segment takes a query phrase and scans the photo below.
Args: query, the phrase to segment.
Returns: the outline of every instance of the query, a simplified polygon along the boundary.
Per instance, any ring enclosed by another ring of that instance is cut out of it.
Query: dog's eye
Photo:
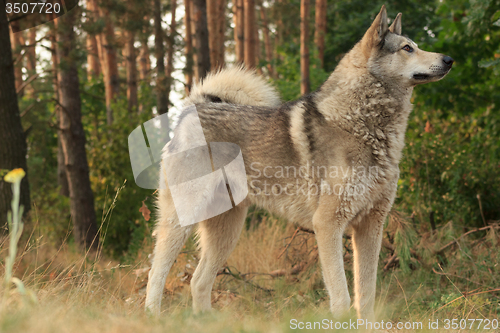
[[[403,50],[404,50],[411,53],[412,51],[413,53],[413,48],[411,46],[407,45],[406,44],[403,48]]]

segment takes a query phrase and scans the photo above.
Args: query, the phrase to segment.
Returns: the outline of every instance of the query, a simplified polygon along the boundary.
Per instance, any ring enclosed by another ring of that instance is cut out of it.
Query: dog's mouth
[[[417,73],[413,75],[413,79],[420,81],[429,79],[431,76],[432,75],[421,73]]]
[[[413,79],[416,81],[421,81],[419,82],[426,81],[433,81],[442,79],[444,76],[448,74],[451,69],[451,67],[448,69],[440,71],[442,72],[430,74],[424,73],[417,73],[413,74]]]

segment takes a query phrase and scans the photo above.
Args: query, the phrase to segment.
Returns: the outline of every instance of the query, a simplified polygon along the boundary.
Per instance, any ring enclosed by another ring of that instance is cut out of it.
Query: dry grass
[[[14,276],[21,278],[36,297],[36,302],[29,301],[15,290],[0,290],[8,295],[0,310],[0,332],[135,332],[139,331],[164,332],[291,332],[290,318],[306,321],[332,319],[328,311],[328,299],[322,283],[313,234],[300,231],[292,238],[296,228],[274,218],[264,217],[260,223],[253,223],[243,234],[224,271],[217,278],[212,296],[214,312],[203,315],[194,315],[190,309],[189,281],[198,260],[193,241],[188,242],[167,279],[161,318],[150,318],[144,314],[143,307],[148,264],[147,254],[151,252],[151,244],[147,244],[132,265],[124,265],[104,257],[83,257],[66,243],[57,248],[36,237],[36,229],[20,248]],[[396,323],[400,321],[420,321],[426,326],[430,320],[440,319],[499,318],[499,291],[492,291],[500,285],[499,253],[491,246],[499,243],[498,230],[493,229],[481,238],[469,239],[465,237],[438,256],[431,254],[433,250],[449,242],[455,234],[451,226],[445,226],[433,233],[418,232],[420,237],[406,260],[409,267],[408,273],[396,265],[384,273],[384,259],[393,254],[387,247],[382,250],[378,284],[377,311],[380,319]],[[397,215],[386,230],[400,238],[413,226]],[[346,250],[345,261],[348,280],[352,282],[350,240],[345,238]],[[306,263],[297,274],[291,274],[293,267],[301,263]],[[284,269],[285,275],[272,277],[270,273]],[[5,258],[7,246],[4,242],[0,256]],[[395,247],[405,246],[396,242]]]

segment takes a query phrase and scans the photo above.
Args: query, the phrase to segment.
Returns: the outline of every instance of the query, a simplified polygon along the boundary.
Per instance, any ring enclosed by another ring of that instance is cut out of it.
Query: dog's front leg
[[[330,309],[335,318],[339,318],[346,314],[349,310],[350,304],[350,300],[344,268],[342,237],[347,223],[344,219],[338,219],[333,217],[337,214],[331,212],[331,205],[327,208],[323,209],[320,204],[313,217],[313,226],[318,246],[319,255],[325,284],[330,298]]]
[[[384,221],[392,205],[392,200],[384,199],[383,202],[377,203],[366,216],[357,224],[353,226],[353,242],[354,264],[354,291],[355,295],[354,306],[357,312],[358,317],[367,320],[375,320],[374,315],[374,307],[376,288],[376,283],[379,254],[381,246]]]

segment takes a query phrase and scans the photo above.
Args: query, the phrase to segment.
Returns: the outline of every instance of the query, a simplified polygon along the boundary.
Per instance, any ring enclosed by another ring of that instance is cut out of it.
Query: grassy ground
[[[317,257],[314,235],[269,216],[256,213],[249,218],[249,228],[243,231],[241,238],[226,267],[217,278],[212,295],[214,311],[208,314],[194,315],[191,310],[189,282],[198,260],[195,243],[192,239],[187,243],[168,277],[160,318],[147,317],[143,310],[149,263],[148,254],[152,249],[152,242],[145,241],[143,249],[132,263],[122,264],[99,255],[88,255],[84,257],[64,242],[59,248],[43,242],[43,237],[36,237],[36,229],[30,231],[31,236],[21,244],[13,275],[22,279],[28,289],[28,295],[23,297],[13,285],[9,290],[3,287],[0,314],[0,332],[7,332],[287,332],[298,331],[299,322],[319,322],[324,325],[332,319]],[[456,231],[450,223],[433,232],[414,226],[400,214],[393,213],[389,219],[380,260],[376,309],[379,324],[383,319],[384,325],[410,322],[404,330],[393,329],[388,332],[450,332],[459,330],[445,329],[445,319],[466,319],[500,319],[500,255],[498,250],[499,234],[495,226],[460,237],[464,230]],[[345,238],[345,263],[348,280],[352,289],[352,264],[350,238]],[[500,329],[477,330],[479,322],[467,321],[467,329],[472,323],[476,331],[498,332]],[[6,258],[8,238],[5,238],[0,257]],[[438,330],[428,328],[429,322],[439,321]],[[347,322],[356,320],[353,309],[350,316],[340,321]],[[417,329],[417,322],[422,322],[422,329]]]

